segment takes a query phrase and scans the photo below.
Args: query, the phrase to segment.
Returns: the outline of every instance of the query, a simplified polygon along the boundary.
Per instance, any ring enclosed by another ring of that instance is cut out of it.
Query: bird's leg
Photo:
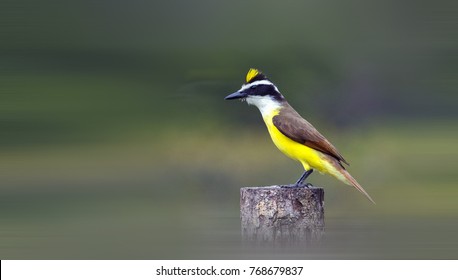
[[[306,170],[295,184],[296,187],[302,186],[302,185],[304,181],[313,171],[313,169],[308,169],[310,170]]]

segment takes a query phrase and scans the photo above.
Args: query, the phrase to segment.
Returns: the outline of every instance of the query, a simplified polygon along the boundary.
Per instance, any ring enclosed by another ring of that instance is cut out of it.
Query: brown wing
[[[300,143],[329,155],[349,165],[347,161],[342,156],[335,147],[308,122],[299,115],[293,108],[288,105],[282,109],[279,115],[274,116],[273,123],[280,132],[291,139],[299,143]]]

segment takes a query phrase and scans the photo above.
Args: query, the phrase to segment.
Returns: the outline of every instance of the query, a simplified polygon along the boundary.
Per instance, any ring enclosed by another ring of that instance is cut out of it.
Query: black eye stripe
[[[255,85],[252,85],[244,90],[244,94],[245,93],[249,96],[270,96],[279,101],[281,101],[284,99],[282,95],[278,92],[275,86],[270,84],[259,84]]]
[[[267,85],[261,84],[263,85],[254,85],[250,87],[250,90],[253,90],[253,93],[257,95],[264,96],[262,95],[274,94],[275,92],[275,88],[271,85]]]

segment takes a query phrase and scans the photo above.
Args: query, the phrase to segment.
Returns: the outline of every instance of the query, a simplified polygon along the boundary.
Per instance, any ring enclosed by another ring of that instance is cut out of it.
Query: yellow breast
[[[309,147],[294,141],[289,138],[279,131],[275,126],[272,121],[273,117],[279,114],[279,110],[275,110],[270,113],[263,116],[264,121],[268,129],[270,135],[274,143],[279,150],[289,157],[302,163],[303,167],[307,170],[311,168],[316,169],[321,172],[326,172],[329,168],[329,163],[324,160],[322,153]]]

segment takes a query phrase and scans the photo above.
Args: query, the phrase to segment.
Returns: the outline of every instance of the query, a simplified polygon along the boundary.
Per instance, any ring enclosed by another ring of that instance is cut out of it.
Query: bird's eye
[[[258,85],[253,85],[249,88],[251,89],[255,89],[257,86]]]

